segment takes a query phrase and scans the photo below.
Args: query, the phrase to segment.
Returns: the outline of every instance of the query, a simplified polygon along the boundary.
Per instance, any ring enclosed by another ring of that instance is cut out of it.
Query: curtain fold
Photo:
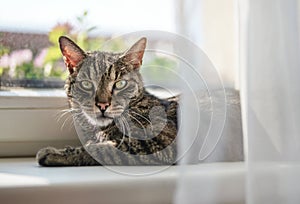
[[[241,64],[241,90],[243,111],[244,135],[246,139],[245,145],[247,150],[246,162],[247,166],[247,203],[253,203],[257,204],[270,203],[278,204],[287,203],[300,203],[300,189],[297,187],[300,180],[300,170],[299,166],[300,156],[300,84],[299,80],[300,74],[300,61],[298,11],[298,1],[294,0],[281,1],[281,0],[251,0],[242,2],[241,0],[242,12],[246,12],[246,16],[241,23],[242,34],[241,39],[241,52],[243,61]]]
[[[226,86],[233,87],[232,84],[239,83],[241,100],[243,133],[244,137],[245,164],[238,167],[224,163],[217,165],[220,169],[213,169],[217,166],[204,164],[196,165],[191,168],[186,165],[187,161],[181,162],[180,175],[175,199],[175,203],[198,203],[213,204],[217,203],[278,204],[300,204],[300,190],[298,186],[300,181],[300,77],[299,0],[261,0],[229,1],[233,8],[238,5],[238,21],[239,37],[235,36],[231,46],[235,47],[235,42],[239,43],[239,65],[236,70],[223,65],[227,63],[219,57],[212,57],[223,52],[225,57],[229,57],[228,52],[235,52],[227,48],[223,44],[219,44],[221,52],[216,52],[217,48],[212,48],[212,39],[226,39],[226,31],[214,33],[219,28],[213,28],[220,26],[209,10],[204,10],[208,5],[222,11],[216,0],[210,0],[177,0],[178,32],[186,36],[208,52],[208,56],[212,59],[212,63],[217,65],[217,69]],[[180,135],[185,137],[179,141],[179,150],[187,144],[189,139],[185,134],[185,129],[189,129],[189,116],[195,114],[191,108],[187,105],[189,100],[182,99],[183,110],[181,117],[183,130]],[[197,157],[197,151],[193,151],[187,154],[187,160]],[[233,129],[224,133],[230,135],[238,133],[238,129]],[[236,121],[226,120],[228,124],[236,127]],[[224,20],[224,23],[230,19],[233,15]],[[211,22],[212,26],[208,26],[207,22]],[[232,26],[227,29],[236,29]],[[202,175],[207,173],[208,178]],[[238,80],[235,78],[239,74]]]

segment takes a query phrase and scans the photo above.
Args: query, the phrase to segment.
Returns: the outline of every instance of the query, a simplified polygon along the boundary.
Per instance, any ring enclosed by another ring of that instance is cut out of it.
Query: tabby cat
[[[146,38],[142,38],[135,43],[132,47],[125,52],[121,53],[115,53],[95,51],[85,52],[71,40],[64,36],[60,36],[59,42],[64,61],[69,73],[65,88],[69,101],[71,111],[76,129],[80,136],[81,141],[84,145],[81,147],[67,147],[63,149],[58,149],[51,147],[47,147],[42,149],[38,152],[36,157],[39,164],[43,166],[72,166],[95,165],[160,165],[172,164],[176,162],[177,107],[177,97],[168,98],[164,100],[156,97],[145,90],[140,72],[139,72],[146,45]]]

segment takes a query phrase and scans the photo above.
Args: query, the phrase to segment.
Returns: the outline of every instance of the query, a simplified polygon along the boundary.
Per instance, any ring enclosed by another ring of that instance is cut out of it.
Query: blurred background
[[[156,0],[148,1],[130,0],[126,1],[114,0],[109,1],[105,0],[96,1],[92,0],[74,2],[70,0],[58,1],[58,0],[43,2],[35,0],[22,1],[12,0],[4,3],[0,10],[0,69],[1,89],[10,89],[14,87],[41,88],[62,88],[67,74],[58,46],[57,40],[60,35],[68,35],[85,50],[97,50],[102,48],[104,43],[109,40],[127,33],[145,30],[157,30],[180,34],[190,39],[204,50],[222,75],[225,85],[234,86],[235,74],[229,73],[228,69],[234,71],[237,63],[236,54],[236,45],[237,39],[235,34],[236,18],[235,4],[233,0],[223,3],[215,0],[203,3],[187,2],[183,0],[166,0],[162,1]],[[170,76],[170,72],[165,70],[175,69],[178,65],[175,59],[157,54],[145,57],[144,66],[153,68],[142,70],[146,81],[153,80],[157,83],[166,83],[176,86],[176,77]],[[151,48],[158,49],[167,48],[172,53],[172,39],[162,35],[155,35],[148,39]],[[129,45],[121,39],[112,41],[105,47],[105,51],[124,51]],[[159,71],[153,67],[161,67]],[[220,31],[224,35],[217,35]],[[227,69],[226,73],[221,71]]]
[[[174,9],[174,2],[171,0],[162,1],[157,0],[151,1],[139,1],[137,0],[123,1],[114,0],[110,1],[103,0],[99,1],[77,1],[76,3],[72,1],[50,1],[44,2],[33,0],[19,2],[14,0],[6,2],[0,9],[0,55],[0,65],[1,87],[19,87],[42,88],[59,88],[63,86],[63,82],[67,74],[58,45],[58,37],[62,35],[66,35],[70,37],[84,50],[96,50],[101,49],[102,45],[108,40],[122,34],[142,30],[147,30],[151,29],[175,32]],[[106,46],[106,51],[113,51],[120,52],[128,49],[128,45],[120,39],[114,41],[108,46]],[[173,63],[165,58],[154,57],[146,62],[151,65],[156,65],[168,66],[168,63]],[[151,39],[152,44],[167,40],[157,36]]]

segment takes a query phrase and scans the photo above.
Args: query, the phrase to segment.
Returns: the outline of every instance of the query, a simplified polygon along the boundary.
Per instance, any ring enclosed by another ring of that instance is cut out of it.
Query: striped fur
[[[66,82],[65,89],[68,97],[76,128],[84,147],[67,147],[63,149],[58,149],[51,147],[44,148],[39,151],[37,155],[37,160],[40,165],[47,166],[71,166],[94,165],[153,165],[172,164],[176,162],[176,148],[177,120],[177,104],[176,100],[170,99],[160,99],[152,95],[145,90],[139,69],[141,64],[146,44],[146,39],[142,38],[127,51],[123,53],[112,53],[96,51],[90,52],[85,52],[73,42],[69,39],[65,37],[60,37],[60,46],[66,65],[70,73]],[[120,85],[125,87],[118,88]]]

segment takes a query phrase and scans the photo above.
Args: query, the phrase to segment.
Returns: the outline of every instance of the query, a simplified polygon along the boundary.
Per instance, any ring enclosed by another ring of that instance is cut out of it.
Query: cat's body
[[[160,99],[147,92],[144,87],[139,70],[144,52],[146,39],[142,38],[125,53],[85,52],[80,49],[74,42],[65,37],[60,37],[60,45],[67,68],[68,67],[70,74],[66,82],[65,88],[68,95],[74,122],[84,147],[57,149],[50,147],[42,149],[38,152],[37,156],[38,164],[46,166],[64,166],[101,165],[151,165],[172,164],[176,162],[177,107],[177,98]]]
[[[69,39],[62,36],[59,41],[64,60],[70,74],[66,82],[65,88],[70,104],[70,111],[73,116],[74,124],[80,139],[84,146],[82,147],[58,149],[51,147],[41,149],[37,154],[37,160],[40,165],[47,166],[72,166],[95,165],[170,165],[177,162],[177,155],[176,138],[178,127],[177,115],[178,109],[178,97],[162,99],[156,97],[145,90],[139,70],[141,65],[147,39],[143,38],[136,42],[126,53],[85,52]],[[227,95],[227,126],[225,123],[224,134],[215,151],[205,160],[210,161],[237,161],[243,159],[241,123],[239,97],[237,91],[229,91]],[[211,96],[203,94],[200,103],[201,122],[208,127],[213,113],[209,108],[211,104]],[[204,134],[198,137],[190,151],[195,151],[194,155],[197,155],[203,141]]]
[[[64,149],[57,149],[49,147],[40,150],[37,156],[39,164],[47,166],[71,166],[94,165],[99,165],[99,163],[103,165],[152,165],[173,164],[176,160],[176,144],[175,140],[177,127],[176,119],[177,102],[172,99],[168,100],[162,100],[157,98],[145,91],[143,97],[140,101],[136,101],[137,104],[127,110],[128,117],[124,118],[128,121],[128,124],[117,121],[113,121],[111,124],[96,131],[91,135],[97,135],[87,139],[85,148],[81,147],[72,148],[71,146]],[[154,121],[149,118],[149,112],[152,107],[162,107],[166,107],[165,111],[168,116],[168,121],[162,129],[161,124],[158,117]],[[141,139],[134,137],[134,135],[142,135]],[[161,130],[161,132],[157,133],[151,130]],[[148,131],[145,133],[143,128],[147,127]]]

